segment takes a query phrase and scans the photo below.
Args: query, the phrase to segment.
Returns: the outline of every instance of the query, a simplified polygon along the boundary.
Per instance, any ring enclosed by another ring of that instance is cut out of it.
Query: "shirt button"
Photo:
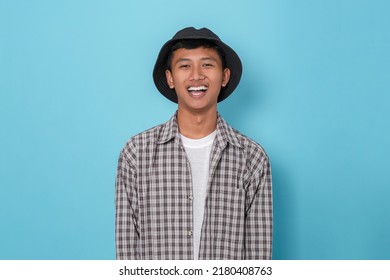
[[[193,200],[193,196],[190,195],[188,198],[191,202]]]
[[[192,231],[189,231],[188,234],[190,236],[192,236]]]

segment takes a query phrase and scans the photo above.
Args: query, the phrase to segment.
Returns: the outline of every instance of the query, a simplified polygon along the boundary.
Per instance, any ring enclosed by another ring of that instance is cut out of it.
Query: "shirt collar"
[[[242,146],[236,132],[227,123],[218,112],[217,117],[217,131],[215,141],[216,141],[216,145],[221,147],[225,147],[227,143],[229,143],[239,148],[243,147]],[[163,124],[159,138],[157,141],[158,144],[162,144],[167,142],[173,139],[178,142],[180,138],[178,126],[177,121],[177,111],[169,121]]]
[[[171,118],[170,120],[162,125],[162,128],[159,137],[157,141],[158,144],[162,144],[167,142],[173,139],[174,138],[179,139],[179,131],[177,121],[177,111]]]

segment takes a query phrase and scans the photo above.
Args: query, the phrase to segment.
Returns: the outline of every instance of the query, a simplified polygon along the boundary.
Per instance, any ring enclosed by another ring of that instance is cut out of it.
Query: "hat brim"
[[[169,87],[166,78],[166,73],[167,68],[166,63],[167,57],[173,45],[177,42],[182,40],[191,39],[205,39],[211,41],[221,48],[225,55],[226,67],[230,69],[230,77],[229,81],[225,87],[222,87],[218,97],[218,102],[220,102],[227,98],[234,91],[238,85],[240,81],[242,73],[242,64],[240,59],[236,52],[230,47],[221,41],[214,38],[208,38],[204,36],[190,36],[186,38],[174,39],[170,40],[164,44],[160,51],[154,67],[153,74],[153,79],[156,86],[160,93],[167,98],[173,102],[178,103],[178,99],[175,90]]]

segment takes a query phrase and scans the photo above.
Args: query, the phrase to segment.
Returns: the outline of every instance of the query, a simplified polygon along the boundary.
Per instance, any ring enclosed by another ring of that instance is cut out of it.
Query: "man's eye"
[[[191,67],[189,66],[191,65],[184,64],[182,65],[180,65],[179,68],[184,69]]]
[[[214,65],[210,63],[205,63],[204,65],[203,63],[203,67],[211,67]]]

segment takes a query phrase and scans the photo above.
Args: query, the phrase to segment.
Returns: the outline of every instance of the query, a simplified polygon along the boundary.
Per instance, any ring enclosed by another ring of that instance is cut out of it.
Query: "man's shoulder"
[[[148,142],[148,143],[152,142],[156,142],[158,140],[161,130],[165,123],[161,123],[163,124],[160,124],[145,130],[133,136],[129,139],[129,142],[142,143]]]
[[[243,154],[246,160],[246,166],[251,176],[258,176],[258,174],[262,174],[265,169],[269,168],[270,164],[270,160],[263,146],[256,141],[234,129],[233,129],[236,136],[240,143]]]
[[[269,161],[268,155],[263,147],[260,143],[256,141],[244,134],[234,128],[232,128],[232,132],[240,145],[244,152],[251,161],[256,161],[254,162],[263,161]]]
[[[265,151],[261,144],[254,140],[248,136],[244,134],[238,130],[234,128],[229,125],[227,125],[230,129],[229,133],[235,138],[241,147],[242,148],[245,150],[265,153]]]
[[[122,160],[135,164],[135,159],[138,158],[140,151],[145,150],[148,146],[150,149],[153,145],[153,143],[156,143],[160,133],[161,129],[164,124],[158,125],[143,131],[135,135],[128,139],[128,140],[125,144],[120,153],[119,160]]]
[[[138,133],[133,136],[127,141],[126,146],[137,146],[137,147],[145,145],[149,145],[157,142],[161,133],[162,128],[165,124],[166,123],[162,123]]]

